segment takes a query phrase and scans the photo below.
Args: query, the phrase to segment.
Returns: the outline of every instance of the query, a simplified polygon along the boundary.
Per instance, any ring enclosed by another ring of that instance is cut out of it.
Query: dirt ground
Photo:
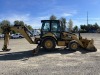
[[[94,45],[96,46],[97,50],[97,52],[90,52],[83,50],[79,50],[75,52],[75,51],[66,50],[61,47],[61,49],[59,48],[52,52],[48,52],[42,49],[39,51],[37,55],[33,55],[32,51],[36,46],[37,45],[29,44],[24,38],[22,39],[10,39],[9,48],[11,48],[11,50],[7,52],[3,52],[2,49],[3,43],[3,39],[0,39],[0,75],[100,75],[100,34],[90,33],[88,34],[82,34],[82,36],[90,39],[93,38],[94,40]]]

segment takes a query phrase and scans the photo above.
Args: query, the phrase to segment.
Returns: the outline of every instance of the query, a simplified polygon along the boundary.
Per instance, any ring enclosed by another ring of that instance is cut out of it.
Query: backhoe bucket
[[[92,52],[97,51],[96,47],[94,45],[94,40],[92,39],[93,40],[89,40],[89,42],[86,48],[87,50]]]

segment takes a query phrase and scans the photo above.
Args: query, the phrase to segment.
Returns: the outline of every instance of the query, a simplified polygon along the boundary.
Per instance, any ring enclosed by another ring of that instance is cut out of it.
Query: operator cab
[[[60,24],[61,26],[61,21],[57,20],[41,20],[42,24],[41,32],[41,36],[42,36],[47,33],[49,32],[54,34],[57,38],[60,38],[61,29]]]

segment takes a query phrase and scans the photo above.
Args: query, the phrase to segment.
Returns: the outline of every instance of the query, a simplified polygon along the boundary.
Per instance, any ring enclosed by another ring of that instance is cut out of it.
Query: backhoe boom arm
[[[21,33],[24,37],[30,44],[34,44],[33,40],[31,38],[28,33],[28,32],[32,33],[24,26],[13,26],[9,27],[3,27],[3,31],[5,32],[4,35],[5,33],[4,40],[4,45],[2,49],[3,50],[7,50],[7,48],[9,41],[10,35],[10,31],[13,31]],[[8,28],[8,32],[7,30]]]

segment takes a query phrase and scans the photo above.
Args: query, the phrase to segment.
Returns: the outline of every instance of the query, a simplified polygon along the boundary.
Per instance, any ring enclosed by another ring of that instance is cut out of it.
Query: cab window
[[[51,31],[58,32],[56,31],[60,31],[59,23],[57,22],[52,22],[51,25]]]
[[[42,30],[45,31],[50,31],[50,22],[43,22],[43,26]]]

